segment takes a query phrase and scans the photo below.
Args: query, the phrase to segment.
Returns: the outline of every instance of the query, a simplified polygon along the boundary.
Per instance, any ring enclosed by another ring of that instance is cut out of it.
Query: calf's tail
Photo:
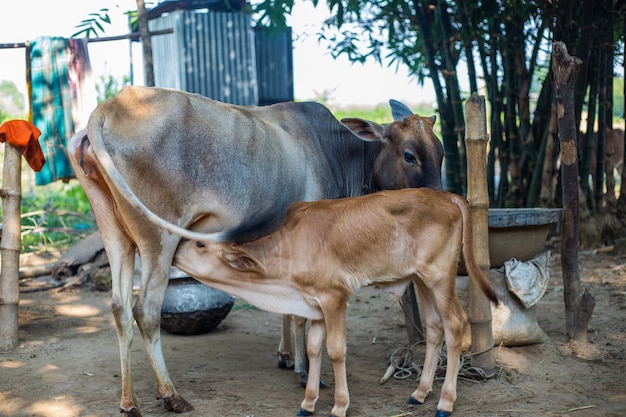
[[[499,304],[499,300],[492,285],[485,276],[478,265],[474,255],[473,242],[473,232],[472,213],[466,200],[459,196],[453,196],[453,200],[461,212],[463,225],[462,236],[462,251],[465,265],[470,277],[480,288],[490,301],[497,305]]]

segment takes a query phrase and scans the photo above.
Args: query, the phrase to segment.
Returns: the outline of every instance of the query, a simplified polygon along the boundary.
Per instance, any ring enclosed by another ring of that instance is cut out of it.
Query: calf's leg
[[[437,294],[438,304],[442,315],[447,349],[447,356],[446,373],[438,405],[438,416],[447,416],[451,414],[453,410],[453,406],[456,399],[457,380],[460,364],[460,359],[462,340],[463,326],[466,321],[466,315],[455,293],[450,296],[443,294]]]
[[[309,373],[305,391],[305,397],[297,414],[299,416],[310,416],[314,413],[316,403],[319,397],[319,383],[321,379],[321,372],[322,350],[323,344],[325,337],[325,326],[323,320],[312,320],[311,325],[309,330],[307,348],[309,360]]]
[[[345,417],[349,406],[349,393],[347,381],[346,364],[346,312],[344,308],[338,311],[333,315],[325,313],[326,320],[327,342],[327,350],[329,358],[332,362],[335,382],[334,404],[331,413],[331,417]]]
[[[440,317],[436,309],[434,296],[430,289],[423,284],[419,279],[415,281],[418,291],[418,295],[422,309],[423,314],[426,327],[426,350],[423,368],[418,387],[407,401],[410,404],[422,404],[425,400],[427,396],[432,390],[433,383],[440,353],[442,348],[444,333]]]

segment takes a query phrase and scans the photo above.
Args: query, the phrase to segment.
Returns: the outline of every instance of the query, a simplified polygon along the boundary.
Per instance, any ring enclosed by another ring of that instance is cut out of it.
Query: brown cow
[[[328,355],[333,363],[335,379],[334,405],[331,414],[335,417],[345,417],[349,402],[345,362],[346,358],[345,325],[347,302],[351,295],[364,286],[379,285],[399,298],[410,281],[416,284],[426,324],[426,356],[420,383],[407,402],[411,404],[422,403],[432,388],[436,368],[444,337],[447,348],[447,368],[436,416],[445,417],[451,415],[456,397],[456,381],[459,369],[463,329],[467,319],[455,291],[457,264],[462,254],[470,276],[493,303],[498,302],[495,292],[477,265],[473,252],[471,211],[465,199],[455,194],[424,188],[380,192],[360,197],[293,204],[289,209],[285,223],[273,233],[256,241],[240,244],[218,242],[224,238],[221,233],[211,234],[209,242],[183,240],[176,253],[173,264],[200,281],[242,298],[263,309],[284,314],[294,314],[312,319],[307,346],[310,363],[305,395],[298,416],[309,416],[314,412],[319,393],[322,347],[325,336]]]
[[[87,129],[77,133],[72,139],[68,151],[73,168],[91,203],[112,271],[112,307],[119,339],[122,390],[120,408],[128,416],[141,416],[132,381],[130,355],[133,336],[133,322],[137,322],[157,383],[157,394],[166,409],[181,412],[193,408],[176,390],[169,376],[160,341],[160,315],[173,257],[181,238],[176,232],[194,238],[187,229],[202,233],[223,232],[234,241],[247,241],[271,232],[283,222],[288,206],[295,201],[348,197],[384,189],[408,187],[441,188],[440,170],[443,157],[443,146],[433,132],[435,118],[415,115],[402,103],[390,101],[395,122],[383,125],[360,119],[346,119],[341,123],[322,105],[315,103],[283,103],[262,107],[243,107],[218,102],[199,95],[175,90],[135,86],[124,88],[117,96],[100,104],[91,115]],[[136,301],[133,296],[134,251],[141,253],[142,277]],[[296,370],[306,370],[303,349],[296,349]],[[303,334],[303,321],[298,328]]]

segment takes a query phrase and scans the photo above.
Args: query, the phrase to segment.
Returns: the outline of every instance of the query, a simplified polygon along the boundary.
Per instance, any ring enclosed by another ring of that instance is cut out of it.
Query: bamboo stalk
[[[486,121],[485,98],[475,93],[466,102],[466,130],[465,139],[467,154],[468,188],[468,201],[472,210],[474,250],[478,265],[485,276],[489,276],[490,261],[489,252],[488,223],[488,213],[489,201],[486,174],[486,155],[488,140]],[[471,281],[468,289],[469,297],[468,317],[471,325],[472,347],[472,365],[484,369],[487,375],[492,375],[496,369],[493,351],[494,342],[492,330],[492,322],[490,302],[480,289]]]
[[[3,175],[3,181],[1,193],[2,198],[3,218],[2,236],[0,243],[0,351],[11,350],[18,346],[19,341],[18,332],[19,274],[19,257],[21,249],[21,222],[20,218],[21,196],[21,149],[6,142]]]

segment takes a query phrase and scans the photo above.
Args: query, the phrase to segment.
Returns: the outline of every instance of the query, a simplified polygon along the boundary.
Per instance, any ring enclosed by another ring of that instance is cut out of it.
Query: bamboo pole
[[[486,125],[485,98],[474,92],[466,102],[465,112],[466,124],[465,142],[467,155],[468,199],[472,212],[473,224],[473,237],[474,249],[478,265],[485,276],[489,276],[490,265],[488,231],[488,213],[489,203],[486,174],[486,159],[488,139]],[[495,372],[495,359],[493,353],[494,340],[492,330],[492,319],[490,302],[480,289],[470,279],[468,316],[471,325],[472,347],[472,365],[481,368],[490,376]]]
[[[2,235],[0,242],[0,352],[16,348],[19,342],[18,331],[19,276],[19,257],[21,249],[21,221],[20,217],[21,205],[21,149],[6,142],[5,151],[2,186],[0,193],[2,198],[3,218]]]

